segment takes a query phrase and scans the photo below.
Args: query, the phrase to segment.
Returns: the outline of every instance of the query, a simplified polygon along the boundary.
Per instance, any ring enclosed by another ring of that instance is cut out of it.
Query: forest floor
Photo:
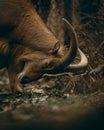
[[[75,27],[77,34],[78,34],[79,46],[83,51],[86,55],[89,61],[87,72],[81,75],[73,75],[72,73],[60,75],[60,76],[45,77],[34,83],[28,84],[22,89],[24,90],[23,94],[13,94],[9,86],[9,82],[7,73],[3,70],[0,71],[0,130],[8,130],[6,129],[15,130],[38,130],[42,129],[53,130],[57,129],[64,130],[91,130],[89,129],[99,130],[104,129],[104,77],[101,75],[94,75],[92,76],[87,73],[103,63],[104,65],[104,19],[103,12],[104,8],[102,8],[98,13],[86,15],[82,20],[82,23]]]
[[[1,71],[0,84],[0,129],[3,130],[11,129],[12,130],[34,130],[34,129],[38,130],[42,129],[55,130],[55,129],[66,130],[72,129],[73,130],[82,130],[93,129],[97,130],[104,127],[103,123],[104,119],[104,96],[103,87],[102,85],[97,87],[97,82],[94,81],[92,87],[85,87],[87,86],[82,84],[82,87],[78,88],[81,84],[84,79],[85,85],[86,83],[86,78],[88,82],[88,77],[91,81],[91,77],[87,75],[87,77],[82,75],[83,76],[74,76],[74,80],[73,81],[73,76],[66,75],[62,75],[58,77],[48,78],[42,79],[36,83],[32,82],[34,83],[29,84],[24,87],[24,93],[22,94],[13,94],[10,89],[7,75],[6,73],[3,77]]]

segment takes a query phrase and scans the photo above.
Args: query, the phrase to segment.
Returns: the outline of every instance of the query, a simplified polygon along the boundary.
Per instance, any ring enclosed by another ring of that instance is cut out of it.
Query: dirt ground
[[[75,23],[75,29],[77,33],[79,42],[80,42],[79,46],[83,51],[86,55],[89,61],[89,63],[86,72],[80,75],[78,73],[77,75],[70,73],[60,75],[56,76],[46,76],[38,81],[25,85],[23,94],[13,94],[10,89],[8,75],[5,69],[0,70],[0,130],[8,130],[6,129],[15,130],[38,130],[42,129],[51,130],[88,130],[92,129],[97,130],[104,129],[104,99],[104,77],[102,74],[102,72],[96,75],[89,75],[89,72],[101,64],[104,64],[104,7],[103,3],[102,6],[97,12],[89,14],[89,12],[81,14],[80,23]],[[75,14],[78,12],[74,12]],[[102,1],[104,4],[103,0]]]
[[[43,129],[52,130],[56,129],[67,130],[71,129],[74,130],[78,129],[82,130],[93,129],[97,130],[103,128],[104,128],[103,124],[104,118],[103,113],[104,115],[104,92],[99,87],[99,91],[95,86],[96,89],[92,91],[91,88],[86,88],[86,87],[80,90],[76,86],[79,82],[79,87],[83,76],[78,79],[77,75],[75,80],[74,78],[74,82],[72,76],[70,77],[67,75],[63,75],[56,78],[56,77],[49,79],[46,78],[34,83],[28,84],[24,89],[24,93],[22,94],[14,94],[12,93],[8,83],[9,83],[8,78],[6,73],[1,79],[0,92],[0,129],[3,130],[11,129],[12,130],[34,130],[34,129],[38,130]],[[91,77],[87,75],[87,79]],[[86,78],[86,77],[84,77],[84,82]],[[74,87],[74,85],[76,81],[76,85]],[[89,92],[85,91],[89,89]]]

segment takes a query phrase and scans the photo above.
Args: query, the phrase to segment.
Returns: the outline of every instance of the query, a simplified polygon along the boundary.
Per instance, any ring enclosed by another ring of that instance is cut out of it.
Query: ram
[[[0,66],[1,68],[6,67],[8,71],[10,81],[10,85],[13,91],[16,92],[21,92],[22,90],[22,84],[28,83],[34,80],[36,80],[40,78],[44,73],[58,73],[62,71],[71,71],[69,70],[75,71],[83,69],[85,69],[88,63],[86,56],[83,53],[77,46],[78,42],[76,34],[73,28],[67,20],[63,19],[64,22],[70,32],[71,41],[70,43],[70,47],[66,53],[61,50],[65,50],[62,43],[59,43],[59,42],[56,38],[49,30],[45,25],[37,13],[32,4],[30,0],[0,0],[0,62],[1,60]],[[70,64],[74,59],[76,55],[77,51],[78,50],[79,50],[81,57],[81,62],[78,64],[72,65]]]

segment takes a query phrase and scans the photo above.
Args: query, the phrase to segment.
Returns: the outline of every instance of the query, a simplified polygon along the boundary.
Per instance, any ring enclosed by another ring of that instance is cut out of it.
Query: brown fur
[[[21,68],[22,61],[25,59],[25,63],[27,61],[33,61],[33,60],[39,65],[43,59],[46,59],[46,54],[50,55],[54,50],[54,46],[56,45],[57,41],[57,40],[51,32],[50,32],[41,19],[38,15],[31,2],[31,0],[0,0],[0,59],[1,63],[0,64],[0,68],[7,67],[8,69],[11,87],[11,88],[15,90],[12,91],[21,91],[19,88],[21,87],[17,87],[15,86],[19,86],[16,80],[17,80],[17,74],[20,72]],[[41,68],[39,67],[38,67],[37,70]],[[34,65],[36,68],[35,64]]]
[[[58,58],[56,56],[49,54],[48,55],[44,52],[40,51],[33,51],[35,50],[30,47],[30,48],[26,46],[21,45],[17,45],[17,46],[14,47],[16,48],[12,48],[9,52],[9,60],[7,69],[8,71],[10,81],[10,85],[13,92],[21,92],[22,90],[22,85],[20,83],[21,79],[22,81],[23,76],[28,77],[29,81],[27,81],[27,83],[37,79],[40,78],[43,73],[48,72],[48,68],[50,70],[52,66],[53,68],[55,64],[56,66],[58,62]],[[47,61],[51,61],[51,63],[52,64],[47,64],[50,63],[50,62]]]
[[[6,39],[1,39],[0,42],[0,59],[1,63],[0,64],[1,68],[5,67],[7,68],[10,82],[10,86],[13,92],[22,92],[22,85],[20,84],[21,78],[22,80],[21,74],[24,73],[24,75],[28,77],[30,80],[29,82],[33,80],[35,80],[40,77],[43,73],[45,71],[48,69],[48,61],[51,61],[55,63],[53,64],[57,64],[57,58],[55,58],[60,56],[52,55],[49,53],[47,54],[46,52],[42,51],[37,51],[33,49],[30,47],[22,45],[14,44],[14,46],[10,46],[10,45]],[[50,64],[49,67],[50,69]]]
[[[63,51],[65,50],[61,44],[61,46],[60,50],[58,41],[51,32],[50,32],[41,19],[34,8],[34,7],[31,2],[31,0],[0,0],[0,40],[1,38],[0,42],[0,60],[3,61],[0,65],[1,69],[3,67],[7,67],[8,72],[10,81],[10,85],[14,93],[15,92],[22,92],[21,84],[28,83],[34,80],[36,80],[42,76],[42,74],[47,73],[51,71],[56,71],[59,67],[63,70],[64,64],[67,65],[75,58],[77,49],[77,41],[75,41],[73,45],[72,43],[71,46],[66,56],[60,60],[59,56],[60,57],[64,55]],[[72,33],[74,36],[74,31],[72,28]],[[56,56],[57,49],[59,53]],[[71,55],[71,58],[69,58],[69,55]],[[75,37],[76,40],[76,34],[74,37]],[[72,52],[71,50],[72,47]]]
[[[30,0],[4,0],[0,0],[0,36],[4,38],[7,38],[11,45],[12,44],[16,42],[19,44],[23,44],[24,45],[30,46],[37,50],[44,50],[48,52],[48,51],[52,50],[57,41],[57,40],[51,32],[50,32],[41,19],[38,15],[33,5]]]

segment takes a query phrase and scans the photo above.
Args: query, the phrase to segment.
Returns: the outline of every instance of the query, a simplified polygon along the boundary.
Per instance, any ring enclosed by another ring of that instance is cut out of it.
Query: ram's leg
[[[8,69],[8,74],[10,83],[10,87],[11,87],[13,93],[22,93],[22,87],[18,80],[16,72],[9,68]]]

